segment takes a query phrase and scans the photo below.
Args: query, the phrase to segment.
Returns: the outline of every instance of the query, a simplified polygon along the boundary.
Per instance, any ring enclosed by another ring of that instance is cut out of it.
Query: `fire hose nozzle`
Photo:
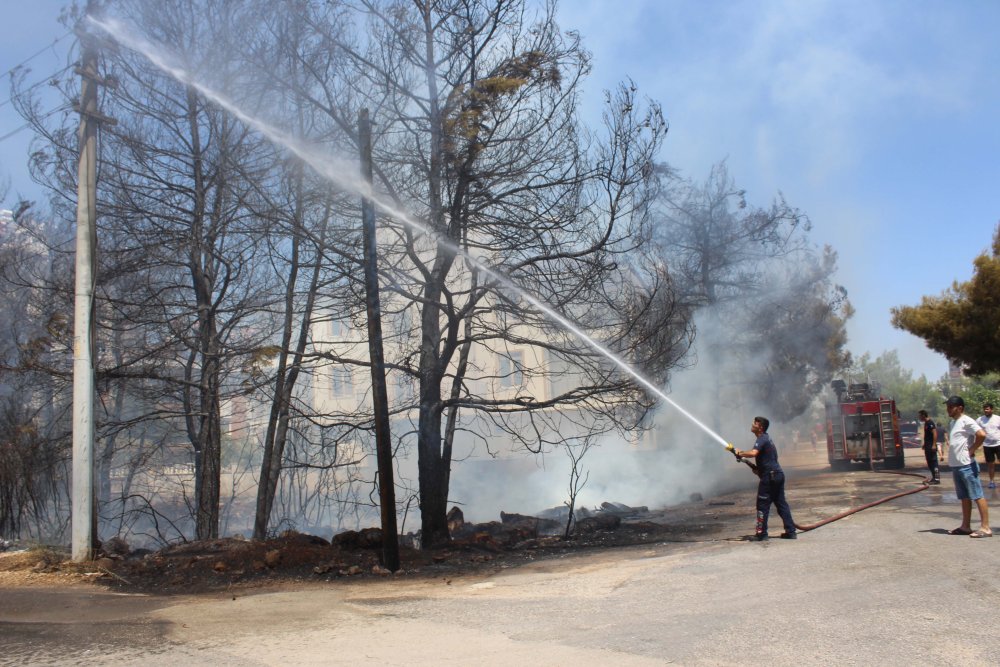
[[[726,449],[731,452],[735,454],[735,447],[733,443],[727,443],[725,446]]]

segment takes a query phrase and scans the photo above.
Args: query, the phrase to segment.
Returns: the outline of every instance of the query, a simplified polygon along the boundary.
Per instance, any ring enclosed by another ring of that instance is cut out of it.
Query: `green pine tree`
[[[974,260],[974,274],[968,282],[955,282],[949,290],[937,297],[924,296],[919,306],[903,306],[892,309],[892,324],[925,340],[929,347],[964,367],[968,374],[979,375],[1000,370],[1000,310],[997,306],[997,299],[1000,294],[1000,224],[994,234],[992,254],[984,253]]]

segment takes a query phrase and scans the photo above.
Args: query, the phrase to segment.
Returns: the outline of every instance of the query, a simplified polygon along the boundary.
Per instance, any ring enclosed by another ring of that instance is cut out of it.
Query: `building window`
[[[348,324],[342,320],[334,319],[331,322],[331,333],[334,338],[342,338],[347,337],[350,331],[350,328]]]
[[[353,392],[352,374],[349,368],[341,367],[333,369],[331,375],[331,392],[333,396],[338,397],[350,396]]]
[[[504,355],[499,356],[499,372],[500,386],[508,388],[522,386],[524,382],[523,374],[522,370],[523,366],[523,352],[519,351],[511,351]]]

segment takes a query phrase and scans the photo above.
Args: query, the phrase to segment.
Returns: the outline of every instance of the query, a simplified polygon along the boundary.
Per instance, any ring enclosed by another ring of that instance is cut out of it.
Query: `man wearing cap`
[[[988,508],[983,492],[978,473],[978,466],[974,459],[975,450],[982,445],[986,434],[976,421],[964,414],[964,400],[959,396],[951,396],[945,403],[948,414],[950,418],[948,462],[952,471],[957,497],[961,500],[962,512],[962,525],[948,532],[954,535],[968,535],[974,538],[993,537],[989,524]],[[971,510],[973,501],[977,506],[982,526],[974,532],[971,528]]]
[[[994,414],[992,403],[987,402],[983,406],[983,415],[976,420],[985,433],[985,439],[983,445],[983,450],[989,477],[989,489],[997,488],[994,480],[996,463],[1000,456],[1000,416]]]
[[[745,458],[755,458],[759,478],[757,504],[757,519],[754,540],[761,541],[768,539],[768,518],[771,504],[774,503],[784,526],[784,531],[779,537],[783,539],[797,539],[796,529],[789,506],[785,497],[785,476],[779,463],[776,446],[767,432],[770,420],[758,415],[752,420],[751,431],[756,437],[753,449],[746,451],[732,449],[738,459]]]

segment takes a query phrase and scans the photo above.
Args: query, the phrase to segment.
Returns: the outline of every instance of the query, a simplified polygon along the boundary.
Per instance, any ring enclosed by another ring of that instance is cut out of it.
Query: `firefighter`
[[[918,420],[923,423],[924,430],[923,443],[923,448],[925,455],[926,462],[932,477],[928,484],[940,484],[940,477],[938,456],[937,433],[936,423],[930,419],[927,410],[920,410],[918,413]]]
[[[756,507],[757,517],[754,540],[761,541],[768,539],[768,517],[771,504],[774,503],[783,522],[785,531],[779,536],[783,539],[796,539],[797,535],[790,508],[785,497],[785,476],[779,463],[777,449],[768,433],[769,419],[757,415],[753,420],[750,431],[757,437],[752,450],[747,451],[735,450],[736,458],[752,458],[756,459],[757,473],[760,477]]]

